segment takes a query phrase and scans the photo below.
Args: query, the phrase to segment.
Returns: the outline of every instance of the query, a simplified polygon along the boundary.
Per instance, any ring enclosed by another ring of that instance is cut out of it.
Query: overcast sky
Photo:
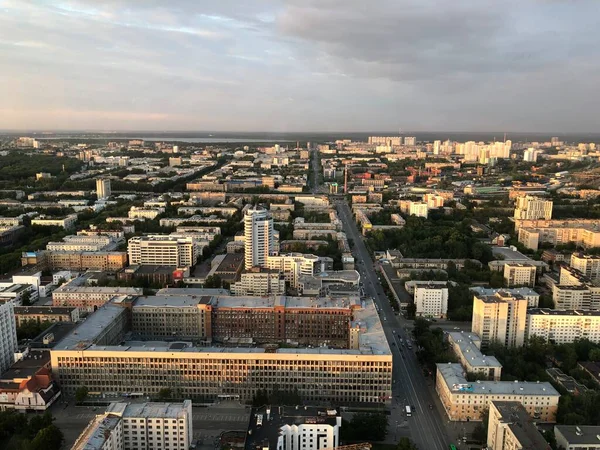
[[[600,0],[104,0],[0,0],[0,129],[187,130],[274,131],[357,131],[380,130],[592,132],[600,130]]]

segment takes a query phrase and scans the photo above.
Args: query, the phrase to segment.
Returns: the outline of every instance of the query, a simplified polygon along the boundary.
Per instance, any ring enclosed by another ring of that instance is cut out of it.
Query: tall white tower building
[[[2,373],[8,369],[14,362],[14,354],[17,349],[17,345],[16,322],[14,312],[14,304],[10,301],[8,301],[3,304],[0,304],[0,373]]]
[[[111,194],[111,184],[110,179],[97,178],[96,181],[97,198],[100,199],[106,198],[110,196]]]
[[[246,211],[244,217],[245,269],[249,269],[256,266],[263,267],[267,267],[269,256],[275,254],[275,240],[273,224],[273,220],[269,212],[261,206],[254,206]]]

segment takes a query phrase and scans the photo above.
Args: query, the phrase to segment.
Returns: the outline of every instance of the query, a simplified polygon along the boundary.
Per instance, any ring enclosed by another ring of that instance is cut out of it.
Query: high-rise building
[[[433,151],[434,155],[439,155],[440,153],[441,144],[441,140],[435,140],[433,143]]]
[[[448,301],[448,290],[447,286],[426,285],[427,286],[416,286],[414,292],[414,302],[416,306],[416,315],[420,317],[426,317],[445,318],[447,313]]]
[[[274,235],[273,220],[269,212],[265,208],[258,206],[254,206],[246,211],[244,217],[244,238],[245,260],[245,269],[250,269],[255,266],[262,267],[267,267],[268,261],[268,257],[275,253],[275,242]]]
[[[404,139],[404,145],[407,146],[415,146],[416,144],[416,137],[414,137],[406,136]]]
[[[473,305],[472,328],[472,332],[476,333],[481,339],[482,345],[488,345],[495,342],[508,347],[519,347],[523,345],[525,333],[527,308],[527,300],[519,295],[513,295],[503,292],[499,292],[492,296],[474,296]]]
[[[99,199],[103,199],[111,196],[111,183],[110,179],[107,179],[99,178],[97,179],[96,180],[96,184],[97,198]]]
[[[2,373],[8,369],[14,362],[14,354],[17,349],[17,343],[16,324],[14,310],[14,305],[11,301],[7,301],[0,305],[0,373]]]
[[[514,215],[514,219],[536,220],[541,219],[546,220],[550,220],[552,216],[552,212],[553,204],[552,200],[548,200],[538,197],[528,195],[524,197],[518,197],[516,201]]]
[[[524,151],[523,161],[527,162],[537,162],[539,151],[533,148],[528,148],[528,149]]]
[[[594,281],[600,281],[600,256],[596,255],[589,255],[581,253],[574,253],[571,255],[570,266],[574,269],[580,271],[584,275]]]

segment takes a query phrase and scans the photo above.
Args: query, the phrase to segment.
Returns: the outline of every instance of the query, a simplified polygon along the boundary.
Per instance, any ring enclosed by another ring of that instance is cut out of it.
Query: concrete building
[[[71,450],[189,450],[193,442],[192,403],[189,399],[180,403],[110,403],[105,413],[95,416],[77,439]]]
[[[527,311],[526,338],[537,336],[549,342],[553,342],[557,344],[571,343],[578,339],[587,339],[596,343],[600,343],[600,311],[578,310],[563,310],[541,309],[534,309]]]
[[[539,303],[540,295],[536,291],[532,289],[527,287],[515,288],[487,288],[479,286],[469,287],[469,290],[479,297],[484,296],[493,296],[497,293],[502,291],[512,296],[516,296],[518,295],[526,299],[528,308],[537,308]]]
[[[535,286],[537,269],[536,265],[528,263],[510,263],[504,265],[504,281],[507,287],[527,286],[531,287]]]
[[[580,253],[572,253],[570,261],[570,265],[572,268],[577,270],[587,277],[593,281],[600,281],[600,256],[596,255],[589,255],[585,254],[578,252]]]
[[[408,214],[413,215],[419,217],[427,218],[428,216],[428,203],[424,202],[411,202],[409,208]]]
[[[529,416],[533,418],[536,422],[555,423],[560,394],[549,382],[503,381],[483,381],[469,382],[465,377],[464,370],[460,364],[448,363],[446,364],[437,364],[436,389],[449,420],[454,421],[481,421],[483,414],[492,401],[515,401],[523,405]]]
[[[304,450],[317,450],[329,448],[337,448],[340,444],[340,429],[342,425],[342,417],[334,410],[329,410],[324,412],[325,415],[315,416],[315,412],[311,410],[311,416],[306,415],[307,409],[302,416],[298,415],[293,420],[287,420],[286,423],[279,428],[279,433],[276,450],[283,450],[291,449]]]
[[[128,218],[133,220],[138,219],[146,219],[153,220],[159,215],[165,212],[165,209],[161,207],[152,208],[150,207],[140,207],[132,206],[128,213]]]
[[[600,230],[597,223],[593,224],[582,224],[564,225],[541,227],[524,227],[518,228],[518,240],[529,249],[537,250],[540,243],[548,243],[555,246],[563,244],[574,243],[579,247],[592,248],[600,246]]]
[[[293,288],[297,288],[301,275],[307,275],[311,276],[321,269],[319,265],[321,258],[311,254],[291,253],[279,255],[268,257],[266,261],[267,267],[270,269],[277,270],[283,274],[286,282]]]
[[[103,199],[107,198],[111,196],[111,183],[110,179],[101,178],[97,178],[99,179],[96,179],[96,188],[97,198],[99,199]]]
[[[258,267],[254,267],[241,273],[240,281],[232,284],[230,288],[231,292],[235,295],[242,296],[252,295],[263,296],[274,294],[278,295],[285,294],[285,280],[282,274],[277,270],[267,269]]]
[[[72,229],[77,221],[77,214],[73,214],[67,216],[63,218],[58,218],[42,216],[35,218],[31,220],[31,226],[54,226],[63,228],[67,230]]]
[[[520,296],[514,296],[502,291],[492,296],[475,296],[473,302],[472,332],[476,333],[481,339],[483,346],[496,342],[508,347],[519,347],[524,344],[527,306],[527,300]]]
[[[53,291],[52,296],[54,307],[62,306],[75,307],[85,311],[92,312],[99,308],[111,300],[115,298],[135,297],[143,295],[143,289],[131,287],[108,287],[86,286],[79,286],[71,283],[67,283]]]
[[[273,224],[273,220],[268,210],[255,205],[254,207],[247,209],[244,215],[244,238],[245,260],[245,269],[250,269],[255,266],[262,267],[267,267],[269,257],[275,254],[275,242]]]
[[[192,237],[181,237],[166,235],[150,235],[148,236],[135,236],[129,239],[128,244],[128,249],[129,263],[133,265],[153,265],[170,266],[176,268],[183,268],[195,265],[199,254],[198,246]]]
[[[448,286],[443,286],[429,285],[427,286],[416,286],[414,290],[414,301],[416,308],[416,315],[420,317],[424,317],[445,318],[447,313],[448,305]]]
[[[29,321],[34,321],[38,323],[47,322],[53,323],[56,322],[75,322],[79,321],[79,309],[75,307],[34,306],[16,306],[14,309],[15,318],[17,326],[18,327]]]
[[[126,309],[109,304],[96,312],[64,338],[52,350],[51,366],[64,392],[71,394],[84,383],[94,393],[141,393],[145,395],[155,395],[163,388],[177,389],[180,395],[203,402],[229,398],[245,402],[251,400],[258,390],[270,390],[277,386],[295,388],[306,402],[324,401],[346,404],[390,405],[391,401],[392,371],[392,355],[373,304],[369,302],[364,307],[353,311],[357,342],[356,347],[335,349],[328,347],[268,348],[253,346],[247,348],[235,347],[194,347],[190,342],[174,341],[122,341],[126,330]],[[240,322],[240,311],[229,310],[229,320]],[[262,325],[256,320],[246,322],[255,330]],[[219,298],[219,308],[225,311],[227,305]],[[238,303],[240,297],[229,297]]]
[[[551,220],[553,203],[551,200],[547,200],[540,197],[530,196],[528,195],[523,197],[517,197],[515,205],[514,218],[524,220],[534,220],[538,219]]]
[[[600,446],[600,426],[566,425],[554,425],[554,434],[556,439],[556,443],[559,448],[566,450],[597,450]]]
[[[447,337],[448,343],[461,364],[467,373],[479,374],[485,376],[485,379],[499,381],[501,377],[502,364],[493,356],[486,356],[481,351],[481,340],[476,334],[461,332],[448,332]]]
[[[34,260],[38,261],[51,270],[69,270],[81,272],[87,270],[95,270],[115,272],[121,269],[127,265],[127,253],[115,251],[96,251],[92,252],[72,251],[44,251],[42,254],[34,253]]]
[[[14,313],[14,304],[9,301],[4,303],[0,303],[0,373],[2,373],[8,369],[14,362],[14,354],[17,350],[17,344],[16,323]]]
[[[517,401],[491,401],[489,408],[489,415],[487,441],[487,449],[492,450],[551,450],[550,446],[533,422],[531,417],[523,405]]]
[[[57,252],[65,251],[70,252],[86,252],[109,251],[115,250],[117,247],[117,242],[112,237],[100,235],[85,236],[83,235],[71,235],[64,237],[62,242],[49,242],[46,247],[46,251]]]

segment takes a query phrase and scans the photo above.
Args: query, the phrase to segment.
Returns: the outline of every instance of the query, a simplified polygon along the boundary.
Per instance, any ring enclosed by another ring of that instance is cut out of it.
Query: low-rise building
[[[550,446],[533,422],[525,407],[519,401],[490,401],[489,414],[487,441],[487,450],[551,450]]]
[[[143,289],[131,287],[111,287],[81,286],[75,285],[71,283],[67,283],[52,292],[53,306],[62,306],[75,307],[90,312],[94,311],[113,299],[120,297],[135,297],[143,295]]]
[[[40,216],[31,220],[31,226],[52,226],[61,227],[67,230],[72,229],[77,221],[77,214],[73,214],[62,218],[49,217],[45,216]]]
[[[263,296],[274,294],[278,295],[285,294],[285,280],[282,274],[277,270],[254,267],[241,273],[240,281],[232,284],[230,288],[233,295],[244,296],[250,295]]]
[[[75,322],[79,321],[79,309],[75,307],[34,306],[17,306],[14,310],[16,323],[18,327],[29,321],[34,321],[38,323],[47,322]]]
[[[449,420],[454,421],[481,421],[483,414],[489,407],[490,401],[515,401],[521,403],[525,408],[528,414],[537,422],[555,423],[560,394],[549,382],[503,381],[484,381],[468,382],[465,376],[464,370],[460,364],[448,363],[446,364],[437,364],[436,389]]]
[[[447,335],[448,342],[454,353],[458,358],[460,363],[464,368],[466,372],[485,376],[485,379],[499,381],[501,377],[502,364],[493,356],[486,356],[481,351],[481,339],[476,335],[472,333],[456,332],[449,332]]]
[[[556,440],[557,447],[566,450],[593,450],[599,448],[600,438],[600,426],[568,425],[554,425],[554,433]]]

